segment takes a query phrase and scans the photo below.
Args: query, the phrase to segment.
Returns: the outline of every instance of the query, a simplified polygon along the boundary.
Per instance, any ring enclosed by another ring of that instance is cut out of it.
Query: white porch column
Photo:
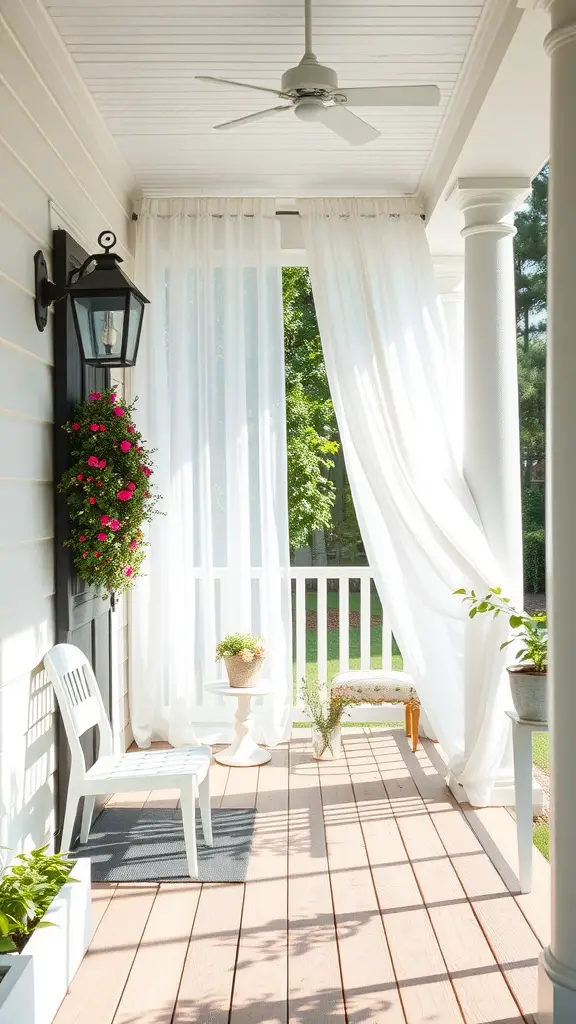
[[[513,212],[530,191],[529,178],[508,179],[466,178],[457,181],[457,197],[466,222],[461,234],[465,238],[464,361],[464,472],[478,508],[489,543],[503,570],[503,584],[514,601],[522,603],[523,593],[519,419],[513,248]]]
[[[551,14],[551,29],[545,44],[551,59],[551,172],[549,217],[547,467],[548,600],[550,616],[550,723],[552,758],[551,812],[552,924],[551,941],[542,958],[539,1019],[542,1024],[572,1024],[576,1019],[576,746],[576,691],[574,605],[576,570],[576,340],[574,311],[576,290],[576,0],[551,0],[547,5]]]

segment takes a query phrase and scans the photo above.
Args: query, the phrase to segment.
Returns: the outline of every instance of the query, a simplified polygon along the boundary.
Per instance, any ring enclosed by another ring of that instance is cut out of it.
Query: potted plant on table
[[[216,652],[217,660],[223,659],[231,688],[245,688],[251,686],[260,669],[265,656],[265,650],[262,640],[249,634],[234,633],[227,636],[217,645]]]
[[[459,589],[454,593],[462,596],[464,602],[470,605],[469,616],[472,620],[478,614],[489,613],[496,617],[503,613],[508,617],[510,626],[514,632],[513,636],[500,645],[501,650],[512,644],[519,644],[516,654],[517,662],[507,667],[510,679],[511,691],[514,707],[520,718],[527,721],[547,722],[547,656],[548,646],[547,617],[545,611],[529,615],[514,608],[509,598],[502,596],[501,587],[491,588],[485,597],[480,598],[473,590]]]
[[[72,860],[60,854],[49,854],[46,846],[27,854],[19,854],[5,870],[0,880],[0,1024],[14,1024],[18,1021],[32,1021],[36,1024],[51,1024],[53,1019],[88,946],[91,931],[90,908],[90,859]]]
[[[346,707],[358,702],[349,696],[345,687],[339,687],[337,694],[328,693],[326,683],[322,684],[315,680],[302,679],[301,695],[304,707],[312,722],[312,736],[313,756],[318,760],[329,760],[336,759],[342,756],[341,736],[341,719]]]

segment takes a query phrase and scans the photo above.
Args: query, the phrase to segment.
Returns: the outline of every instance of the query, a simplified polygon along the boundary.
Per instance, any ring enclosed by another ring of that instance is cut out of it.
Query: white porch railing
[[[301,679],[312,677],[329,682],[337,673],[351,669],[386,668],[399,667],[400,660],[398,656],[394,660],[393,639],[390,624],[385,611],[376,600],[373,610],[373,579],[370,567],[346,566],[306,567],[290,567],[290,578],[295,581],[293,601],[294,722],[305,721],[300,694]],[[349,718],[353,721],[397,721],[403,717],[403,708],[358,707],[350,710]],[[330,594],[338,596],[333,606],[338,618],[338,628],[329,630]],[[372,625],[373,611],[381,620],[381,640],[375,645]],[[353,613],[358,624],[350,625],[351,599],[354,606]],[[359,589],[351,587],[351,581],[359,582]],[[307,596],[316,595],[316,601],[307,601]],[[309,587],[310,582],[315,584],[315,590]]]

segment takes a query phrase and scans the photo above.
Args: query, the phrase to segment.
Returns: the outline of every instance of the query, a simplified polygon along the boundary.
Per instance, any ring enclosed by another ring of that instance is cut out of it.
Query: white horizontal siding
[[[0,537],[0,844],[21,847],[40,843],[51,836],[54,824],[53,776],[55,761],[52,692],[42,668],[42,659],[54,641],[53,442],[53,349],[51,323],[44,333],[37,331],[34,318],[33,255],[42,247],[50,264],[51,202],[61,210],[67,224],[75,225],[79,238],[94,241],[101,230],[111,228],[118,234],[130,273],[131,253],[129,246],[131,202],[118,170],[123,161],[115,149],[101,122],[78,131],[31,62],[3,15],[24,24],[37,0],[23,6],[19,0],[0,1],[0,505],[2,509]],[[111,184],[106,176],[109,156],[114,167]],[[123,702],[127,687],[120,683],[118,700]],[[99,140],[92,150],[87,144],[91,137]],[[47,49],[41,60],[48,71]],[[127,669],[122,662],[119,672],[127,677]]]

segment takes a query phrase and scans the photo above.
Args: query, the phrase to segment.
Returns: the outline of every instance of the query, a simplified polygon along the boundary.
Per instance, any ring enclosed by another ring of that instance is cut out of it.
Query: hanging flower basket
[[[119,593],[130,588],[141,571],[147,544],[144,538],[143,525],[157,513],[158,496],[154,495],[150,478],[153,472],[150,456],[132,419],[133,405],[119,399],[114,388],[94,393],[76,406],[73,420],[63,425],[71,439],[71,466],[62,476],[58,489],[66,495],[72,528],[70,539],[64,543],[73,550],[76,572],[89,585],[103,590],[106,596],[113,592]]]

